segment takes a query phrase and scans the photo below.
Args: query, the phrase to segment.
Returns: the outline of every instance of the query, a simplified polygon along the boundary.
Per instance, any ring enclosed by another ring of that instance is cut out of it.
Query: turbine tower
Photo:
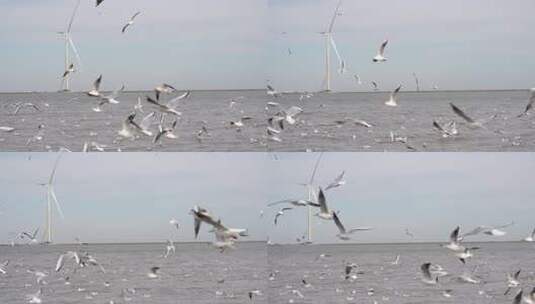
[[[331,79],[330,56],[330,48],[332,47],[338,59],[341,66],[344,64],[337,50],[336,45],[332,36],[333,34],[333,29],[335,22],[337,16],[340,15],[339,11],[342,1],[343,0],[339,0],[337,5],[333,16],[331,20],[328,28],[326,32],[321,32],[325,38],[325,79],[324,77],[325,85],[325,90],[323,91],[329,92],[331,91],[331,87],[330,83]]]
[[[45,184],[39,184],[46,187],[46,193],[47,191],[46,197],[47,201],[45,221],[45,228],[43,238],[43,244],[52,244],[52,208],[53,210],[52,201],[55,206],[58,213],[62,219],[64,219],[64,215],[60,205],[55,194],[53,185],[56,171],[61,155],[57,159],[55,163],[51,174],[47,183]]]
[[[320,162],[323,155],[323,153],[321,153],[318,158],[315,164],[311,177],[309,181],[306,185],[308,194],[308,200],[316,202],[317,200],[317,195],[314,187],[314,181],[317,170]],[[312,243],[312,206],[308,205],[307,220],[307,243]]]
[[[72,62],[70,55],[70,50],[72,50],[76,57],[77,64],[81,65],[80,57],[71,37],[71,31],[73,22],[77,12],[80,5],[80,0],[77,0],[77,2],[74,10],[69,21],[66,31],[58,32],[58,33],[64,41],[65,45],[64,71],[67,71],[69,67]],[[60,91],[70,91],[70,81],[71,73],[62,78],[61,87]]]

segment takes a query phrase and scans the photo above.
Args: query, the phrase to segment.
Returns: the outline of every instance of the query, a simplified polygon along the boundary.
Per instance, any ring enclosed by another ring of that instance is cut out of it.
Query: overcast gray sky
[[[57,171],[56,192],[65,214],[64,221],[55,214],[53,239],[57,242],[72,242],[76,236],[87,242],[123,242],[162,241],[171,237],[177,241],[193,241],[192,217],[187,213],[194,204],[201,204],[230,226],[250,229],[250,240],[265,240],[268,233],[275,242],[294,242],[306,229],[306,209],[291,210],[281,218],[278,227],[273,226],[273,217],[277,209],[266,207],[268,202],[289,198],[305,197],[305,190],[298,184],[308,181],[317,153],[279,153],[276,159],[272,155],[261,153],[147,153],[64,154]],[[473,240],[518,240],[526,236],[535,226],[533,218],[535,190],[531,185],[535,177],[535,153],[325,153],[319,168],[316,182],[323,186],[345,169],[347,185],[327,192],[327,199],[331,209],[340,211],[340,218],[348,228],[356,226],[373,226],[374,230],[355,235],[354,242],[402,242],[410,240],[403,234],[406,227],[415,235],[415,241],[446,241],[451,230],[458,224],[465,231],[479,225],[500,225],[514,220],[516,224],[508,229],[508,235],[502,238],[481,237]],[[43,227],[46,201],[44,188],[36,184],[46,181],[56,157],[54,153],[1,153],[0,202],[0,243],[5,243],[17,232]],[[333,223],[314,219],[314,242],[335,242],[336,229]],[[173,217],[180,221],[182,228],[177,234],[167,222]],[[213,241],[205,226],[199,238],[203,241]],[[264,218],[260,220],[259,211],[265,210]]]
[[[86,90],[99,74],[104,74],[103,86],[107,89],[115,88],[124,83],[128,89],[149,89],[162,82],[169,82],[180,88],[205,89],[262,88],[268,78],[279,90],[318,90],[323,82],[323,38],[317,33],[325,30],[338,0],[122,0],[106,1],[98,8],[94,8],[94,1],[83,0],[71,35],[82,57],[81,70],[73,78],[73,90]],[[535,60],[531,60],[535,47],[532,37],[535,20],[532,16],[535,4],[532,0],[518,0],[513,3],[497,0],[459,0],[437,1],[370,0],[354,1],[345,0],[342,5],[343,15],[336,20],[334,38],[350,72],[343,75],[336,74],[336,61],[333,56],[333,90],[369,90],[371,80],[378,82],[381,89],[390,90],[401,83],[408,89],[414,89],[413,72],[418,73],[424,90],[436,85],[444,89],[493,89],[526,88],[534,86]],[[0,91],[58,90],[63,69],[63,44],[55,32],[64,30],[76,0],[0,0],[0,62],[3,72],[0,76]],[[387,51],[388,63],[378,65],[371,62],[381,42],[388,38],[390,42]],[[143,12],[126,35],[120,33],[121,26],[137,11]],[[365,84],[357,87],[352,77],[355,73],[360,75]]]

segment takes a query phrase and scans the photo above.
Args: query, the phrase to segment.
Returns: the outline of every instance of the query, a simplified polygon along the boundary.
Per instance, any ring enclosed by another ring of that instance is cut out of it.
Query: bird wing
[[[427,279],[431,280],[432,279],[431,275],[430,270],[431,263],[425,263],[420,266],[422,267],[420,267],[424,277]]]
[[[443,133],[447,133],[446,132],[440,124],[437,123],[439,122],[433,121],[433,126],[437,129]]]
[[[302,108],[295,106],[293,106],[291,107],[285,111],[286,115],[289,116],[294,116],[299,114],[303,112]]]
[[[323,213],[328,213],[329,211],[327,205],[326,199],[322,189],[320,188],[318,196],[318,202],[320,206],[320,211]]]
[[[458,226],[451,232],[450,237],[450,241],[456,243],[457,243],[459,239],[458,235],[459,237],[459,233],[460,227]]]
[[[385,49],[388,43],[388,40],[385,40],[382,44],[379,51],[380,55],[383,56],[384,54]]]
[[[126,23],[123,27],[121,31],[123,33],[125,33],[126,29],[130,26],[130,23]]]
[[[402,87],[402,85],[399,85],[392,93],[391,95],[393,98],[396,97],[397,93],[398,94]]]
[[[135,21],[134,20],[137,16],[141,14],[141,12],[136,12],[130,19],[131,21]]]
[[[147,130],[153,122],[154,121],[156,117],[155,118],[156,113],[155,112],[151,112],[143,118],[139,126],[144,130]]]
[[[101,75],[94,81],[93,88],[95,91],[99,91],[100,86],[102,78],[102,75]]]
[[[176,108],[176,105],[177,107],[179,101],[188,97],[192,93],[188,90],[182,94],[170,100],[167,104],[168,107],[172,108]]]
[[[333,214],[333,217],[335,224],[339,230],[341,234],[345,234],[346,232],[345,228],[338,217],[337,213],[335,211]]]
[[[475,121],[464,113],[463,111],[452,103],[450,101],[450,105],[455,114],[456,114],[465,120],[470,123],[474,123]]]
[[[58,259],[56,264],[55,271],[58,272],[62,269],[64,265],[64,261],[65,255],[63,254],[61,254]]]

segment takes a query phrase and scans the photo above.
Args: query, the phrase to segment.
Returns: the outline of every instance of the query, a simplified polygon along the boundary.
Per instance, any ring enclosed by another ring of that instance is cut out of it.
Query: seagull
[[[329,220],[333,219],[333,216],[334,212],[330,210],[329,209],[327,205],[326,199],[323,191],[320,186],[318,197],[318,201],[320,208],[320,212],[315,215],[319,217],[322,219]]]
[[[149,131],[148,128],[151,124],[155,113],[153,112],[144,117],[141,124],[137,124],[134,120],[137,114],[133,111],[126,119],[123,123],[122,128],[118,133],[121,137],[135,139],[137,134],[143,134],[148,136],[152,136],[152,132]]]
[[[0,131],[5,132],[12,132],[16,129],[15,128],[7,126],[0,126]]]
[[[230,125],[239,128],[243,127],[245,124],[244,122],[248,121],[252,119],[253,118],[248,116],[244,116],[239,119],[240,120],[234,121],[230,121]]]
[[[164,258],[166,258],[170,255],[171,251],[174,255],[176,250],[174,243],[170,240],[167,240],[166,252],[164,256]]]
[[[382,44],[377,55],[373,58],[373,62],[383,62],[387,61],[387,57],[386,59],[384,56],[385,49],[388,43],[388,40],[385,40]]]
[[[513,287],[514,288],[520,286],[519,276],[521,272],[521,269],[520,269],[513,274],[508,273],[507,276],[507,288],[505,292],[504,291],[504,295],[507,295]]]
[[[138,101],[136,105],[134,107],[135,111],[139,111],[140,113],[144,113],[143,108],[142,101],[141,97],[138,97]]]
[[[28,303],[33,303],[37,304],[42,303],[41,297],[42,293],[42,288],[41,288],[34,294],[27,295]]]
[[[87,95],[91,96],[92,97],[100,97],[100,92],[99,90],[102,79],[102,74],[94,81],[93,86],[93,87],[88,93],[87,91]]]
[[[523,112],[516,117],[521,117],[525,115],[528,115],[530,110],[532,109],[533,105],[535,102],[535,88],[531,88],[533,89],[530,89],[530,97],[528,103],[525,108],[524,112]]]
[[[467,122],[469,127],[472,128],[483,128],[485,123],[493,119],[498,115],[494,114],[490,118],[477,121],[473,119],[467,115],[459,108],[457,106],[450,102],[450,105],[455,114],[462,118]]]
[[[282,131],[273,128],[269,126],[266,128],[267,138],[269,139],[276,142],[282,142],[282,139],[278,136],[281,132]]]
[[[405,234],[410,237],[413,238],[414,238],[414,234],[410,232],[408,228],[405,229]]]
[[[289,199],[287,200],[283,200],[267,204],[269,205],[267,206],[272,206],[280,204],[290,204],[296,207],[300,207],[309,206],[319,207],[319,204],[311,201],[299,199]]]
[[[8,260],[4,261],[4,262],[0,264],[0,273],[3,274],[7,274],[7,267],[9,264],[9,260]]]
[[[263,293],[259,290],[251,290],[253,291],[249,291],[248,295],[250,300],[254,299],[253,298],[253,296],[261,296],[262,294]]]
[[[438,282],[438,276],[433,279],[430,271],[431,263],[423,263],[420,268],[423,276],[422,280],[425,284],[432,285],[436,285]]]
[[[201,224],[203,222],[213,226],[216,232],[222,232],[222,236],[229,236],[234,239],[238,239],[239,236],[247,236],[247,229],[240,229],[228,228],[223,225],[220,220],[216,221],[214,217],[205,209],[195,205],[191,212],[194,217],[194,226],[195,238],[197,238],[200,230]]]
[[[74,73],[75,71],[74,65],[72,62],[68,67],[67,69],[62,76],[63,80],[64,79],[71,73]]]
[[[529,304],[535,304],[535,288],[533,288],[531,292],[525,297],[524,296],[524,301]]]
[[[302,108],[295,106],[293,106],[285,110],[281,110],[268,120],[268,122],[272,127],[274,122],[278,122],[280,129],[284,129],[283,121],[284,123],[284,121],[291,125],[295,124],[297,122],[295,118],[297,115],[302,113],[303,112]]]
[[[376,91],[378,90],[378,84],[374,81],[371,82],[371,83],[375,92]]]
[[[393,107],[397,106],[396,97],[400,90],[401,90],[402,86],[403,85],[399,85],[392,93],[391,92],[390,99],[384,103],[388,106],[392,106]]]
[[[281,94],[277,92],[272,86],[268,84],[267,87],[267,94],[270,96],[275,97],[279,97],[280,95]]]
[[[161,92],[162,93],[171,93],[176,91],[176,89],[172,86],[168,84],[163,83],[155,88],[154,90],[156,95],[156,99],[159,100]]]
[[[456,123],[455,121],[451,121],[441,126],[438,122],[434,121],[433,122],[433,127],[442,133],[442,138],[446,138],[457,135],[458,131],[456,127]]]
[[[353,121],[355,125],[360,126],[362,126],[366,128],[371,128],[373,125],[363,120],[355,119]]]
[[[159,103],[158,101],[151,98],[148,96],[146,96],[146,101],[150,104],[157,108],[160,112],[165,113],[167,113],[178,116],[182,115],[182,113],[176,110],[177,105],[178,107],[178,102],[183,99],[188,97],[190,95],[190,91],[186,91],[186,92],[173,99],[172,99],[165,104]]]
[[[55,272],[58,272],[64,267],[65,259],[74,259],[76,264],[79,265],[83,264],[82,263],[81,259],[77,252],[73,251],[69,251],[65,253],[60,255],[56,263]]]
[[[357,84],[358,85],[362,85],[362,82],[360,76],[355,74],[354,77]]]
[[[468,259],[474,256],[471,250],[475,250],[480,249],[477,247],[474,247],[470,248],[464,248],[466,249],[462,252],[460,252],[456,253],[456,255],[463,264],[465,264],[467,259]]]
[[[153,140],[153,143],[157,143],[161,138],[163,136],[170,139],[176,139],[179,137],[173,133],[177,125],[177,121],[176,118],[170,127],[165,127],[164,129],[163,124],[164,116],[162,116],[162,118],[161,122],[158,127],[158,132],[155,136]]]
[[[172,218],[169,222],[169,224],[174,226],[178,231],[180,227],[179,224],[179,223],[176,219]]]
[[[106,104],[119,104],[119,101],[115,99],[119,96],[119,94],[125,89],[124,85],[120,87],[122,88],[117,89],[114,91],[109,95],[100,97],[100,101],[97,106],[93,108],[93,111],[97,112],[101,112],[102,110],[102,106]]]
[[[342,171],[341,174],[336,177],[333,182],[332,182],[325,188],[325,192],[326,191],[330,189],[339,187],[346,184],[346,181],[342,178],[344,178],[345,171]]]
[[[464,251],[465,249],[465,247],[461,245],[460,244],[460,240],[459,235],[460,227],[458,226],[451,232],[450,237],[450,243],[444,246],[446,248],[453,251],[457,252]]]
[[[358,267],[356,264],[352,263],[347,263],[345,266],[344,270],[345,276],[345,280],[347,280],[351,278],[350,273],[351,275],[352,270]]]
[[[31,234],[27,232],[22,232],[20,236],[21,236],[21,238],[27,237],[29,240],[31,245],[32,244],[36,244],[38,243],[37,236],[39,229],[38,227],[32,234]]]
[[[25,102],[27,103],[20,103],[16,104],[16,107],[14,113],[13,111],[13,115],[17,115],[19,111],[23,108],[30,107],[34,109],[39,112],[40,110],[36,105],[30,102]]]
[[[294,209],[291,207],[285,207],[281,209],[277,212],[277,213],[274,219],[274,224],[277,225],[278,218],[283,215],[284,215],[285,210],[286,211]]]
[[[478,268],[478,266],[475,266],[471,274],[466,272],[465,272],[460,276],[457,278],[461,281],[467,283],[473,284],[477,284],[481,283],[481,280],[477,278],[474,274]]]
[[[333,219],[340,233],[336,235],[340,240],[348,241],[352,238],[350,236],[354,233],[358,231],[367,231],[372,229],[369,227],[364,227],[354,228],[347,231],[341,222],[336,212],[333,212]]]
[[[523,239],[523,241],[528,242],[534,242],[535,234],[535,229],[534,229],[529,236]]]
[[[134,19],[140,14],[142,13],[140,12],[136,12],[130,19],[123,27],[121,32],[124,34],[127,28],[132,25],[134,24]]]
[[[219,249],[222,254],[226,249],[234,249],[234,243],[235,239],[232,237],[224,234],[222,230],[216,230],[215,233],[215,240],[212,245]]]
[[[26,272],[33,274],[34,275],[35,275],[37,282],[38,285],[45,284],[46,286],[46,282],[43,279],[49,275],[41,271],[31,270],[31,269]]]
[[[397,255],[395,259],[393,259],[395,260],[389,263],[392,265],[399,265],[400,259],[400,255]]]
[[[105,0],[96,0],[96,7],[97,7]]]
[[[148,272],[147,276],[152,279],[158,278],[158,273],[160,269],[160,267],[156,267],[156,266],[151,268],[149,274]]]

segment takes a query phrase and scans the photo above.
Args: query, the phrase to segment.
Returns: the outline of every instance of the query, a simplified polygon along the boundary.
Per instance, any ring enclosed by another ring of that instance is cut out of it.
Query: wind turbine
[[[52,204],[53,202],[58,213],[62,219],[64,219],[64,215],[55,193],[53,185],[56,171],[61,155],[56,159],[56,160],[51,174],[47,183],[39,184],[46,187],[47,196],[47,202],[45,222],[45,228],[43,238],[43,244],[52,244],[52,226],[51,228],[52,220],[52,211],[53,207]]]
[[[340,55],[338,51],[335,43],[333,37],[333,29],[337,15],[338,16],[342,14],[339,12],[342,1],[343,0],[339,0],[328,28],[326,32],[320,32],[320,34],[323,34],[325,38],[325,80],[324,78],[325,84],[325,92],[330,92],[331,90],[330,82],[331,78],[330,71],[330,48],[332,47],[339,61],[340,69],[341,73],[343,73],[345,68],[345,64]]]
[[[314,181],[317,170],[320,162],[323,155],[323,153],[321,153],[318,158],[313,169],[312,174],[308,183],[303,185],[307,188],[308,196],[308,200],[314,202],[318,201],[317,200],[317,194],[315,188]],[[311,244],[312,242],[312,206],[308,205],[307,224],[307,242],[305,243]]]
[[[69,21],[66,31],[57,32],[65,42],[65,56],[64,61],[65,67],[64,71],[67,71],[72,62],[70,55],[70,50],[72,50],[76,57],[77,64],[81,65],[81,61],[77,49],[74,44],[71,35],[71,31],[73,22],[77,12],[80,5],[80,0],[77,0],[77,2],[74,10]],[[71,72],[62,78],[61,87],[61,91],[70,91],[70,80]]]

